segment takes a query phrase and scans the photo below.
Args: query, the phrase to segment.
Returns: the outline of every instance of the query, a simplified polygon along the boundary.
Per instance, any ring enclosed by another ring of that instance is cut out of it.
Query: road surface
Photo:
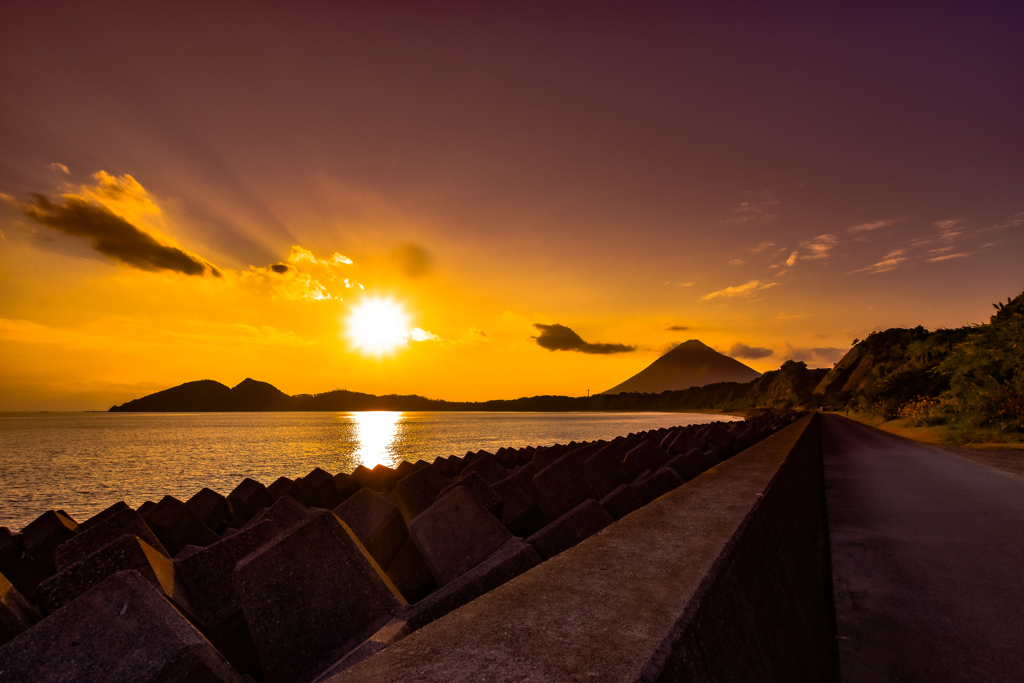
[[[834,583],[840,666],[843,683],[899,681],[1024,681],[1024,478],[927,445],[919,444],[834,415],[823,415],[822,440]]]

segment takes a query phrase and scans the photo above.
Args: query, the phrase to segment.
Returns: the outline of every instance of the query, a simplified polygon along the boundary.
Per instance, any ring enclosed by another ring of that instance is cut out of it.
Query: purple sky
[[[456,342],[476,330],[507,341],[473,363],[523,365],[567,356],[535,345],[533,324],[562,324],[592,343],[626,344],[637,350],[616,358],[590,357],[534,392],[528,382],[452,381],[434,394],[454,398],[604,390],[647,365],[669,344],[694,336],[726,352],[736,345],[773,351],[750,365],[765,371],[797,355],[820,367],[833,363],[855,336],[894,325],[956,326],[985,320],[992,301],[1019,293],[1024,283],[1024,2],[827,4],[643,3],[345,3],[41,3],[7,4],[0,15],[0,194],[0,276],[12,296],[0,305],[0,344],[35,344],[10,332],[24,323],[60,331],[100,320],[141,315],[129,302],[53,304],[47,268],[62,269],[62,286],[84,296],[91,284],[132,267],[93,250],[88,241],[37,223],[20,207],[34,191],[54,199],[93,183],[96,172],[133,177],[161,210],[156,232],[227,272],[281,262],[296,245],[326,258],[337,251],[353,259],[367,288],[403,299],[449,352],[429,362],[450,369],[469,362]],[[211,299],[196,316],[273,329],[321,344],[326,341],[259,306],[218,310]],[[386,267],[395,250],[413,245],[431,264],[426,276],[405,279]],[[382,370],[348,388],[429,392]],[[5,380],[57,396],[45,377],[27,372]],[[210,368],[180,363],[165,385],[196,378]],[[410,357],[402,361],[403,375],[442,387]],[[140,372],[117,380],[127,387],[154,380]],[[340,359],[332,372],[352,375]]]

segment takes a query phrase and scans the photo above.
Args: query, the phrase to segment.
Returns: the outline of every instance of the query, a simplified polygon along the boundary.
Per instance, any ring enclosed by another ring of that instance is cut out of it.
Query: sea
[[[523,447],[605,439],[651,429],[742,419],[729,415],[643,412],[614,413],[412,412],[367,411],[363,412],[192,413],[0,412],[0,525],[16,532],[47,510],[59,508],[80,522],[120,500],[133,507],[171,495],[185,501],[205,486],[227,495],[246,476],[268,485],[281,476],[299,477],[318,467],[332,473],[353,471],[358,465],[395,467],[403,460],[412,462],[484,449],[493,453],[501,447]]]

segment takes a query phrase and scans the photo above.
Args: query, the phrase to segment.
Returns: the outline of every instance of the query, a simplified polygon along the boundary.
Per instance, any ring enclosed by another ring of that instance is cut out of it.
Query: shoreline
[[[375,412],[429,413],[483,413],[492,414],[496,413],[519,414],[605,414],[612,413],[635,414],[645,413],[726,415],[743,418],[751,411],[745,409],[729,410],[705,408],[676,408],[646,409],[631,409],[558,410],[400,410],[381,409],[359,410],[265,410],[205,411],[115,411],[111,414],[180,414],[184,415],[201,414],[250,414],[273,413],[352,413]],[[0,416],[54,414],[107,414],[113,412],[108,410],[9,410],[0,412]]]

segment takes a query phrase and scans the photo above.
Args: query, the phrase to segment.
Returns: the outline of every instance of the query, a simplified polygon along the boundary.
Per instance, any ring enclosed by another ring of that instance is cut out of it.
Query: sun
[[[410,333],[408,317],[400,305],[389,298],[370,297],[365,299],[352,310],[347,320],[348,336],[352,343],[363,352],[380,356],[391,352],[401,345],[406,343]]]

